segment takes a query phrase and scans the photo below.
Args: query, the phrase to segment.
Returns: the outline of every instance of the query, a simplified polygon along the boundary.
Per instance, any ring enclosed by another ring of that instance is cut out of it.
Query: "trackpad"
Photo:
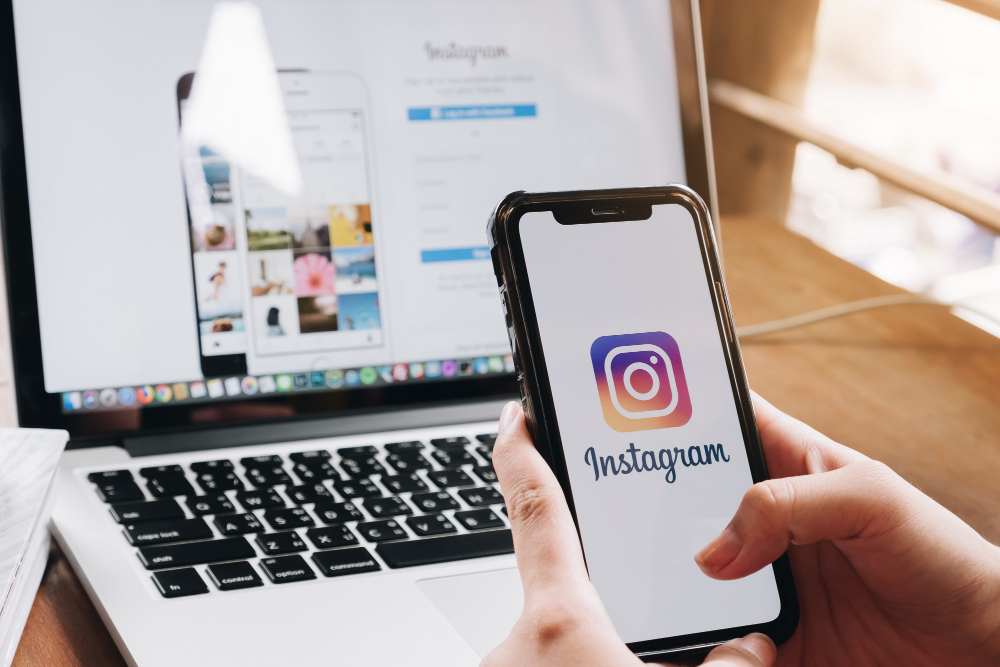
[[[480,657],[484,657],[506,639],[521,614],[523,606],[523,591],[518,569],[512,568],[478,573],[421,580],[416,584]]]

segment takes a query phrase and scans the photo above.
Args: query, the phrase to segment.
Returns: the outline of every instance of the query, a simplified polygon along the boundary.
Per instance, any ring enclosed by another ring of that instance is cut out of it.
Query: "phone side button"
[[[731,328],[729,310],[721,284],[719,281],[715,281],[716,288],[723,320],[730,343],[732,344],[734,341],[733,333]]]

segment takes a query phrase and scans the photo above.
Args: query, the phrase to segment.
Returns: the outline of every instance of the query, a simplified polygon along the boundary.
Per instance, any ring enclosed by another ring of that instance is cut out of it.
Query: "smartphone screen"
[[[251,373],[280,373],[292,368],[328,367],[341,360],[357,359],[359,353],[379,354],[385,342],[376,253],[380,250],[372,214],[373,204],[366,125],[370,122],[366,91],[360,78],[344,73],[282,72],[279,77],[304,184],[303,194],[293,199],[243,170],[236,172],[237,198],[242,215],[238,238],[246,237],[250,343],[246,358]]]
[[[781,605],[773,567],[737,581],[715,581],[701,572],[693,556],[725,528],[753,479],[712,295],[693,216],[680,204],[653,205],[650,219],[586,224],[559,224],[551,212],[526,212],[519,222],[519,231],[537,324],[588,571],[623,641],[632,643],[771,622],[779,616]]]
[[[289,124],[304,183],[302,195],[292,198],[205,147],[200,148],[198,157],[210,198],[211,212],[202,221],[189,216],[203,372],[208,376],[225,372],[280,373],[292,368],[328,367],[339,362],[357,362],[359,352],[379,355],[386,344],[377,262],[367,126],[370,122],[367,92],[362,81],[352,74],[298,71],[278,72]],[[182,120],[194,75],[188,73],[178,82],[178,99]],[[343,374],[333,374],[327,382],[334,389],[344,384]]]

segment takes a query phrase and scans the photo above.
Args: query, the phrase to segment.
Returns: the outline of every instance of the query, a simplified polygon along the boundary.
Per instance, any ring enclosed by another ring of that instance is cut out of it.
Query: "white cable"
[[[1000,317],[977,308],[959,303],[944,303],[919,294],[902,294],[870,298],[842,304],[783,319],[740,327],[737,328],[737,336],[744,338],[807,325],[815,322],[838,317],[865,310],[902,305],[920,305],[964,309],[1000,324]]]

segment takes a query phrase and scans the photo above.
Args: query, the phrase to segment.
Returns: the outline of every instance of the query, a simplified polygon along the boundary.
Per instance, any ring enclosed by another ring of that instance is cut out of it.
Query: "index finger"
[[[566,590],[582,581],[589,582],[576,529],[561,487],[549,467],[534,447],[520,406],[512,402],[503,409],[493,454],[493,462],[504,495],[512,530],[516,556],[526,599],[556,588]]]
[[[751,391],[754,410],[768,467],[772,478],[780,478],[825,472],[838,469],[852,462],[867,459],[864,455],[836,442],[802,422],[784,413],[772,405],[755,392]]]

